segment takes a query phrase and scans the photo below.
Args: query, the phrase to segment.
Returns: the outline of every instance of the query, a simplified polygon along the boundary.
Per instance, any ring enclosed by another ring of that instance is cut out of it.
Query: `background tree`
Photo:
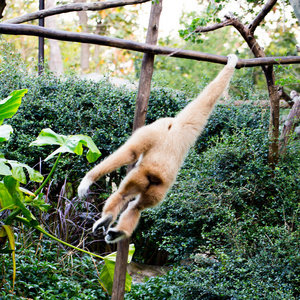
[[[216,5],[212,4],[209,4],[206,10],[206,14],[193,20],[189,29],[181,32],[182,36],[197,42],[197,34],[214,31],[224,27],[231,26],[236,29],[247,44],[253,55],[257,58],[266,57],[266,54],[263,48],[258,41],[255,34],[256,29],[262,24],[265,18],[274,8],[277,3],[277,0],[269,0],[254,17],[248,24],[248,22],[242,23],[238,16],[230,12],[225,15],[225,19],[222,21],[215,17],[215,13],[219,11],[223,8],[221,4]],[[270,103],[270,117],[269,136],[270,140],[269,157],[269,163],[274,168],[278,161],[279,155],[279,102],[281,95],[276,85],[275,78],[274,69],[272,65],[264,65],[261,67],[264,74],[267,85],[268,92]]]
[[[88,71],[89,69],[90,49],[90,45],[85,43],[81,43],[80,48],[81,46],[80,57],[81,73],[84,73]],[[79,25],[81,32],[85,33],[89,33],[88,24],[88,16],[86,11],[82,10],[83,11],[78,11],[77,14],[79,18]],[[74,3],[84,3],[88,0],[74,0]]]
[[[49,67],[50,71],[51,71],[58,76],[62,75],[63,73],[63,65],[61,51],[58,40],[49,39],[50,54],[49,57]],[[57,29],[56,18],[56,16],[50,16],[46,18],[45,22],[45,26],[52,29]],[[47,0],[46,5],[46,9],[52,8],[55,6],[56,2],[55,0]]]

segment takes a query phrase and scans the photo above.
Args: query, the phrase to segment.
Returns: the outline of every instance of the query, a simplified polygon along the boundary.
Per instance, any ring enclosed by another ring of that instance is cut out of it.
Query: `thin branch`
[[[24,35],[33,36],[41,36],[47,38],[65,41],[86,43],[112,47],[157,55],[166,55],[179,58],[191,59],[199,61],[205,61],[225,65],[227,62],[227,56],[216,55],[195,51],[172,48],[153,45],[116,38],[84,33],[74,33],[66,31],[50,29],[32,25],[28,25],[6,24],[0,23],[0,34]],[[237,68],[252,67],[268,65],[285,64],[300,64],[300,56],[288,56],[286,57],[264,57],[249,59],[239,59],[237,66]]]
[[[227,18],[219,23],[216,23],[212,25],[204,27],[200,26],[197,27],[194,32],[196,33],[200,33],[213,31],[224,27],[232,25],[232,20],[230,18],[224,17]]]
[[[6,6],[6,1],[4,0],[0,0],[0,19],[3,18],[3,12]]]
[[[86,10],[95,11],[102,10],[110,8],[119,7],[129,5],[140,4],[145,2],[149,2],[151,0],[108,0],[108,1],[89,3],[73,3],[60,6],[48,9],[46,9],[31,13],[8,20],[1,22],[7,24],[18,24],[37,19],[45,18],[45,17],[69,12]]]
[[[249,25],[249,29],[251,34],[253,34],[257,27],[262,21],[265,17],[271,10],[277,2],[277,0],[269,0],[262,9],[253,21]]]
[[[294,103],[290,96],[284,91],[283,87],[279,87],[278,90],[279,95],[280,99],[282,99],[286,101],[291,108],[294,104]]]

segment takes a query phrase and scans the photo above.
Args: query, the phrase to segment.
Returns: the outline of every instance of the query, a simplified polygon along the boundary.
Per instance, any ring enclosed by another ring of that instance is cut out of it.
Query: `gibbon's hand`
[[[102,227],[104,232],[105,233],[106,233],[113,222],[113,217],[111,214],[107,216],[104,216],[93,224],[92,232],[96,232],[95,231],[98,227]]]
[[[234,54],[230,54],[226,57],[228,57],[227,65],[233,67],[234,69],[238,61],[238,57]]]
[[[78,188],[78,195],[80,199],[84,198],[87,194],[87,192],[90,186],[93,182],[93,181],[89,179],[89,178],[85,176],[82,180]]]

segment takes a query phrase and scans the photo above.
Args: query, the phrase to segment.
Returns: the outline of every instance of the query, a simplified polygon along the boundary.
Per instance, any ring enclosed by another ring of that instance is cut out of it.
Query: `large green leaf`
[[[16,267],[15,250],[15,241],[14,237],[13,230],[10,225],[2,225],[0,228],[0,237],[3,236],[7,236],[9,241],[10,247],[12,251],[11,254],[12,254],[13,268],[13,288],[14,290],[14,286],[16,277]]]
[[[17,180],[24,184],[28,183],[27,182],[25,173],[23,169],[25,168],[27,171],[29,175],[30,180],[37,182],[42,182],[43,180],[43,176],[37,171],[25,164],[17,162],[18,161],[8,160],[2,157],[0,157],[0,175],[11,175]],[[10,165],[11,168],[10,168],[6,165]]]
[[[2,210],[7,209],[13,209],[17,207],[16,204],[16,202],[12,197],[5,186],[6,185],[2,182],[0,182],[0,205],[2,209]]]
[[[8,192],[10,196],[10,199],[11,203],[15,204],[19,209],[21,209],[22,213],[30,223],[33,226],[39,225],[32,213],[28,210],[24,204],[24,196],[23,192],[19,189],[19,182],[11,176],[5,176],[3,181],[4,185]],[[1,202],[5,202],[5,199],[1,199]]]
[[[100,282],[103,288],[110,294],[112,293],[113,282],[115,265],[116,259],[116,252],[114,252],[104,257],[104,263],[105,263],[102,268],[100,274]],[[125,291],[128,291],[127,292],[131,290],[131,286],[132,280],[131,276],[126,272]],[[128,264],[131,261],[135,248],[133,244],[129,245]]]
[[[9,125],[4,125],[0,126],[0,142],[3,142],[8,140],[10,136],[10,135],[13,131],[13,128]]]
[[[23,90],[18,90],[14,91],[6,98],[0,101],[0,124],[2,124],[4,119],[9,118],[11,118],[17,111],[21,103],[22,98],[27,91],[27,89],[21,89]]]
[[[89,150],[86,156],[89,162],[93,162],[99,158],[101,154],[100,152],[90,137],[82,135],[72,135],[68,136],[57,134],[49,128],[47,129],[43,129],[36,140],[31,143],[30,146],[34,146],[57,145],[62,146],[53,152],[45,159],[46,161],[52,158],[59,153],[73,153],[78,155],[82,155],[83,151],[83,145],[90,149]]]

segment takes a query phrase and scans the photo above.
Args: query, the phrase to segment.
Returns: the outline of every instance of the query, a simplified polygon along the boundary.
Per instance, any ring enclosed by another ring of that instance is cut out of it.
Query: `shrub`
[[[11,261],[4,255],[0,256],[1,273],[0,276],[0,298],[4,300],[29,298],[36,299],[52,300],[65,299],[79,300],[86,299],[110,299],[104,292],[98,280],[98,272],[96,268],[97,262],[94,263],[91,257],[87,255],[80,257],[75,256],[72,252],[68,253],[59,248],[59,247],[46,239],[40,240],[34,235],[32,237],[32,244],[17,253],[17,275],[14,296],[10,292],[12,285],[11,279],[12,275]],[[17,243],[17,248],[22,248],[22,244]]]
[[[155,299],[300,299],[299,282],[300,278],[299,257],[299,174],[299,144],[295,143],[290,147],[287,156],[279,163],[274,172],[267,165],[268,144],[267,115],[260,113],[257,109],[245,106],[235,111],[241,118],[239,122],[221,122],[224,129],[219,137],[213,135],[207,140],[206,151],[199,154],[197,144],[192,150],[186,160],[174,186],[168,194],[166,199],[159,207],[145,211],[142,220],[135,234],[135,241],[137,252],[135,258],[152,263],[156,262],[143,254],[147,251],[153,253],[163,252],[167,254],[163,263],[176,261],[182,263],[191,262],[192,266],[178,267],[164,277],[151,279],[143,284],[136,285],[127,299],[138,299],[139,294],[144,299],[151,299],[151,292],[155,293]],[[191,256],[201,253],[211,255],[215,259],[202,261],[198,266],[194,266]],[[161,287],[165,292],[160,296],[158,292]],[[228,107],[217,107],[225,112]],[[226,120],[226,115],[222,114],[220,119]],[[213,122],[215,113],[209,122]]]

